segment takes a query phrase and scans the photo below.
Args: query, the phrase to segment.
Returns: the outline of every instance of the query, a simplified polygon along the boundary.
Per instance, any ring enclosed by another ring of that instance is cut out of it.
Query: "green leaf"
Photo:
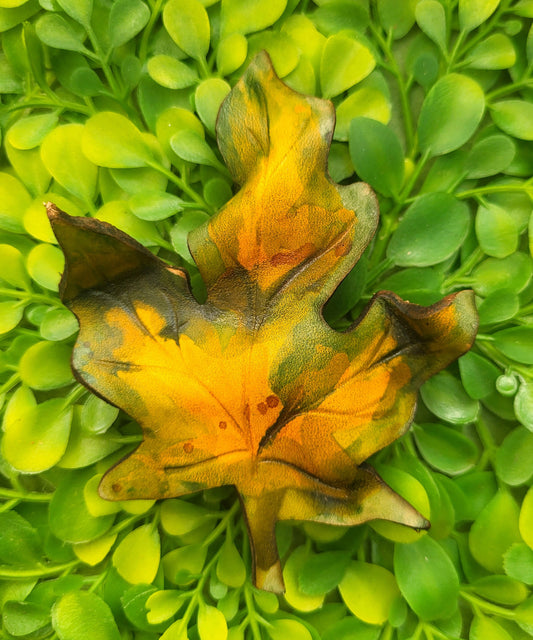
[[[23,232],[23,216],[26,209],[31,204],[31,198],[26,189],[18,179],[7,173],[0,172],[0,229],[3,230],[18,233]]]
[[[150,624],[158,624],[165,621],[174,616],[185,602],[184,593],[177,590],[166,589],[153,592],[147,599],[145,604],[147,611],[146,618]]]
[[[328,625],[322,636],[322,640],[378,640],[381,634],[382,628],[375,625],[369,625],[352,616],[345,617],[332,625]]]
[[[180,89],[192,86],[198,82],[198,76],[197,71],[183,62],[171,56],[160,54],[149,59],[147,65],[147,69],[150,76],[153,80],[162,86],[171,89]]]
[[[467,60],[469,68],[480,69],[493,69],[495,70],[511,68],[516,62],[516,53],[511,39],[507,36],[501,33],[493,33],[474,47],[470,52]]]
[[[507,484],[513,486],[518,486],[527,483],[533,475],[533,469],[531,465],[531,460],[533,457],[533,433],[522,427],[519,427],[509,432],[496,452],[495,467],[498,477]]]
[[[78,331],[78,323],[73,313],[67,309],[51,308],[44,314],[40,327],[40,333],[43,338],[47,340],[58,341],[66,339]]]
[[[347,97],[336,109],[336,125],[334,135],[334,140],[344,141],[348,140],[350,124],[353,119],[359,117],[371,118],[385,125],[389,122],[391,115],[391,107],[390,102],[383,92],[377,89],[370,87],[363,87],[356,90]],[[400,170],[403,176],[403,165]]]
[[[33,280],[43,287],[53,291],[57,291],[62,273],[64,268],[64,255],[58,248],[49,244],[38,244],[30,252],[27,258],[26,266],[29,274]]]
[[[104,111],[93,116],[86,121],[81,137],[83,153],[90,161],[99,166],[114,168],[122,168],[142,167],[154,163],[154,156],[152,150],[141,133],[133,123],[124,116],[114,112]]]
[[[355,616],[364,622],[371,624],[382,625],[389,617],[392,605],[395,600],[399,595],[399,589],[393,574],[385,568],[378,565],[359,561],[352,561],[339,584],[339,591],[346,605]]]
[[[442,77],[432,87],[424,100],[418,122],[418,129],[419,143],[422,150],[433,156],[444,154],[459,148],[473,135],[481,120],[485,109],[485,101],[483,91],[476,82],[467,76],[452,73]]]
[[[524,140],[533,140],[533,104],[524,100],[512,99],[498,102],[491,104],[490,108],[492,117],[496,125],[504,132],[514,137]]]
[[[325,35],[331,35],[340,31],[349,29],[357,31],[363,32],[368,25],[369,21],[369,14],[368,9],[361,4],[357,4],[344,0],[334,0],[321,5],[312,14],[312,20]]]
[[[94,197],[97,179],[97,167],[84,156],[81,147],[81,138],[84,127],[80,124],[66,124],[58,127],[51,131],[43,141],[41,148],[41,156],[44,164],[55,180],[72,194],[85,202],[91,202]]]
[[[223,76],[229,75],[243,65],[246,59],[248,50],[248,43],[245,37],[241,33],[235,32],[227,35],[219,42],[217,49],[216,62],[219,73]]]
[[[52,467],[59,462],[66,450],[69,437],[72,418],[72,407],[67,406],[63,398],[54,398],[45,401],[20,414],[19,420],[14,419],[6,430],[2,442],[2,454],[13,468],[23,473],[39,473]],[[45,359],[41,366],[51,366]]]
[[[429,536],[424,536],[414,543],[407,545],[396,544],[394,554],[394,570],[400,591],[413,611],[423,620],[434,620],[451,616],[457,608],[457,600],[459,593],[459,579],[455,568],[449,557],[438,543]]]
[[[442,371],[426,382],[421,388],[421,395],[424,402],[430,411],[440,418],[453,424],[463,424],[472,422],[476,419],[479,409],[479,403],[468,396],[459,381],[449,371]]]
[[[274,24],[282,15],[287,5],[287,0],[222,0],[221,5],[221,35],[225,36],[236,32],[244,35],[250,33],[260,31]]]
[[[502,330],[493,334],[493,344],[506,356],[518,362],[526,364],[533,364],[533,327],[521,326],[523,327],[514,327]]]
[[[203,507],[191,502],[185,500],[175,499],[170,500],[166,500],[162,503],[160,512],[161,522],[164,529],[168,534],[176,536],[182,536],[198,528],[214,517],[212,513]]]
[[[527,382],[523,381],[520,385],[518,392],[515,397],[514,402],[514,408],[516,416],[520,423],[528,429],[528,430],[533,432],[533,382]]]
[[[73,19],[85,27],[90,27],[91,18],[93,10],[93,4],[92,0],[57,0],[60,7]]]
[[[523,290],[531,279],[533,264],[531,257],[521,252],[516,252],[504,259],[489,258],[485,260],[476,267],[472,273],[473,281],[473,289],[479,295],[484,297],[504,288],[512,292],[517,293]]]
[[[218,112],[223,101],[229,92],[231,88],[229,84],[220,78],[210,78],[200,83],[195,92],[195,109],[204,125],[210,132],[214,133]]]
[[[94,593],[86,591],[73,591],[66,594],[53,605],[52,612],[52,624],[60,640],[120,640],[121,636],[110,608],[107,603]]]
[[[473,351],[469,351],[464,355],[459,358],[459,368],[463,385],[469,396],[475,400],[483,399],[494,392],[496,380],[500,374],[500,370],[489,360]]]
[[[459,0],[459,23],[461,30],[470,31],[485,22],[494,12],[500,3],[500,0]]]
[[[149,8],[145,3],[140,0],[114,0],[110,7],[108,32],[110,43],[113,47],[119,47],[129,41],[143,29],[149,21],[151,13]]]
[[[385,32],[391,32],[394,39],[398,39],[406,35],[413,25],[415,21],[415,2],[407,1],[398,2],[397,0],[377,0],[377,5],[380,22]]]
[[[172,550],[163,556],[162,561],[165,577],[170,583],[185,586],[190,584],[201,575],[205,563],[207,552],[207,548],[201,544],[191,544]]]
[[[403,183],[404,173],[404,160],[403,151],[396,135],[392,130],[380,122],[366,117],[356,117],[351,121],[349,129],[349,145],[351,158],[356,171],[361,179],[367,182],[376,190],[384,196],[397,196]]]
[[[481,566],[494,573],[503,573],[503,555],[512,544],[520,541],[520,536],[518,525],[519,509],[514,499],[508,491],[500,489],[487,505],[483,509],[477,517],[470,530],[468,541],[471,554]]]
[[[121,576],[131,584],[149,584],[153,582],[158,571],[160,559],[160,542],[157,530],[152,525],[148,524],[138,527],[126,535],[115,550],[112,560],[113,565]]]
[[[327,39],[323,49],[320,65],[320,79],[323,98],[331,98],[338,95],[367,77],[375,67],[376,62],[371,52],[366,46],[355,39],[343,34],[336,34]]]
[[[42,554],[40,540],[37,530],[24,518],[15,511],[8,511],[0,513],[0,524],[2,535],[0,538],[0,563],[8,565],[23,566],[34,566],[40,559]]]
[[[48,341],[41,341],[33,345],[26,350],[20,361],[19,368],[19,374],[23,382],[33,389],[45,391],[62,387],[74,382],[70,365],[71,347],[65,344]]]
[[[3,629],[11,636],[17,637],[43,637],[51,632],[51,625],[50,611],[45,606],[30,602],[7,601],[2,610]]]
[[[18,301],[10,301],[0,302],[0,334],[7,333],[16,327],[17,327],[23,316],[24,308],[27,303],[23,301]]]
[[[170,234],[172,244],[176,252],[188,262],[194,263],[189,251],[187,240],[189,232],[198,227],[209,220],[209,216],[205,212],[199,211],[186,211],[172,228]]]
[[[298,611],[305,612],[309,612],[318,609],[322,606],[324,599],[324,594],[312,595],[308,595],[302,591],[299,585],[299,576],[309,557],[310,553],[304,546],[298,546],[291,554],[287,560],[283,569],[283,577],[285,584],[285,599],[290,606]]]
[[[8,244],[0,244],[0,263],[2,267],[0,274],[0,279],[16,288],[25,289],[29,288],[29,278],[24,264],[24,260],[21,252],[16,248]]]
[[[400,222],[389,243],[387,250],[387,255],[397,266],[427,266],[437,264],[452,256],[460,247],[466,238],[470,224],[470,217],[467,205],[448,193],[435,192],[422,195],[409,207]]]
[[[472,583],[472,587],[475,593],[488,600],[505,605],[514,606],[525,600],[528,595],[528,590],[522,582],[505,575],[490,575],[476,580]]]
[[[446,51],[446,17],[444,8],[442,4],[436,0],[423,0],[416,4],[415,13],[415,17],[418,24],[421,29],[431,40],[437,44],[442,51]]]
[[[163,9],[163,23],[169,35],[184,52],[196,60],[204,59],[209,49],[210,39],[210,27],[208,14],[199,0],[169,0]]]
[[[519,299],[516,293],[505,289],[501,289],[490,294],[479,304],[478,309],[481,325],[488,325],[503,322],[512,318],[519,312]]]
[[[479,614],[475,616],[471,624],[469,636],[470,640],[512,640],[511,636],[492,618],[489,618],[479,613]]]
[[[216,566],[216,574],[219,580],[226,585],[233,588],[238,588],[242,586],[246,579],[246,567],[233,541],[227,536],[221,548],[219,559]]]
[[[182,200],[176,196],[168,193],[155,191],[153,192],[143,192],[133,195],[128,201],[129,207],[135,216],[142,220],[153,221],[158,221],[167,219],[182,210]]]
[[[520,534],[524,542],[533,550],[533,487],[531,487],[526,494],[522,502],[519,518],[519,528]],[[512,542],[518,542],[520,538],[518,538]]]
[[[286,640],[289,638],[292,640],[312,640],[312,636],[310,632],[304,624],[296,619],[286,619],[280,618],[272,621],[271,625],[268,628],[268,633],[271,639],[272,640]]]
[[[416,425],[413,432],[418,449],[427,462],[436,469],[450,475],[463,474],[474,466],[478,457],[478,450],[474,442],[461,433],[449,427],[437,424]]]
[[[533,550],[523,542],[519,542],[512,545],[504,554],[504,568],[507,575],[528,585],[533,585]]]
[[[58,120],[58,116],[56,112],[49,113],[24,117],[16,121],[9,129],[7,135],[10,144],[17,149],[24,150],[32,149],[40,145],[45,136],[57,125]]]
[[[93,517],[88,510],[84,498],[85,485],[94,474],[90,468],[85,470],[72,472],[64,476],[55,491],[49,506],[49,524],[51,532],[58,538],[66,542],[75,543],[87,542],[98,538],[108,531],[114,519],[114,514],[97,517]]]
[[[506,136],[500,134],[496,134],[487,137],[478,142],[473,145],[468,154],[465,163],[465,170],[468,172],[467,177],[473,179],[482,178],[494,175],[504,171],[510,164],[513,160],[516,151],[516,147],[512,140]]]
[[[188,130],[183,130],[173,135],[169,142],[172,149],[181,159],[197,164],[212,166],[218,168],[222,166],[209,144],[198,133]]]
[[[51,47],[63,50],[74,51],[82,53],[87,51],[83,44],[84,32],[73,23],[60,15],[55,13],[46,13],[41,15],[35,24],[35,28],[37,36],[43,43]]]
[[[519,237],[519,231],[517,225],[513,216],[505,209],[493,204],[487,203],[486,206],[480,205],[477,212],[475,224],[476,234],[478,238],[480,247],[487,255],[499,258],[504,258],[515,252],[518,247]]]
[[[351,559],[349,554],[345,551],[326,551],[321,553],[310,555],[302,568],[298,578],[298,582],[300,590],[307,595],[313,596],[326,594],[337,586],[342,579],[347,569]]]
[[[228,633],[227,624],[223,613],[213,606],[201,603],[198,612],[198,633],[201,640],[226,640]]]
[[[120,229],[134,238],[143,245],[150,246],[158,245],[162,240],[157,227],[149,222],[132,215],[127,201],[123,200],[109,201],[99,209],[95,217]]]

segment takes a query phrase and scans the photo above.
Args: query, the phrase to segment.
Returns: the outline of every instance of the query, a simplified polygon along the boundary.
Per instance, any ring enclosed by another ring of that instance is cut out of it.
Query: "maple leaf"
[[[70,217],[49,204],[49,217],[67,259],[60,294],[79,319],[80,331],[73,355],[73,368],[79,380],[97,394],[125,411],[141,425],[145,439],[138,448],[104,475],[99,493],[109,500],[174,497],[217,486],[234,485],[240,495],[250,535],[255,583],[263,588],[281,592],[283,585],[275,538],[275,523],[280,520],[308,520],[340,525],[352,525],[379,518],[427,529],[428,521],[381,480],[363,461],[404,433],[413,417],[419,385],[471,347],[478,323],[471,292],[459,292],[427,308],[411,304],[388,292],[377,293],[353,328],[341,334],[323,320],[322,307],[362,254],[375,231],[378,218],[376,198],[367,184],[334,185],[325,172],[335,113],[331,102],[295,93],[277,78],[266,54],[259,54],[221,106],[217,127],[219,148],[240,190],[210,221],[189,235],[190,250],[208,289],[207,301],[200,305],[191,293],[186,272],[167,265],[124,233],[99,220]]]

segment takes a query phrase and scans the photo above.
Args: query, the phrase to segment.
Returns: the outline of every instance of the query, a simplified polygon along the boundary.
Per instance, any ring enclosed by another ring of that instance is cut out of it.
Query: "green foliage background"
[[[522,640],[533,635],[533,376],[532,184],[533,150],[533,60],[533,0],[220,0],[0,0],[0,401],[3,419],[0,467],[0,597],[4,638],[77,640],[164,639],[416,640],[421,639]],[[185,243],[187,232],[207,219],[232,196],[232,186],[216,148],[214,131],[217,108],[256,51],[267,49],[280,76],[294,89],[334,100],[338,118],[328,170],[335,181],[367,180],[380,196],[381,226],[371,247],[334,295],[324,313],[337,328],[349,326],[375,291],[388,288],[413,302],[427,305],[460,288],[475,289],[482,326],[473,350],[424,386],[413,429],[371,461],[386,481],[433,521],[431,531],[418,533],[384,522],[346,529],[306,524],[278,528],[287,592],[283,597],[258,591],[250,585],[248,541],[234,492],[229,488],[178,500],[108,504],[96,495],[100,474],[141,440],[138,426],[76,384],[68,363],[78,324],[58,299],[57,288],[63,261],[43,210],[48,199],[73,215],[91,215],[119,226],[163,258],[189,268],[197,296],[204,295]]]

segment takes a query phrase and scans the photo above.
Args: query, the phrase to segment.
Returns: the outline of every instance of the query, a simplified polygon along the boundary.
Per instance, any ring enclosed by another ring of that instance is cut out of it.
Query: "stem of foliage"
[[[27,493],[22,491],[1,487],[0,488],[0,499],[4,498],[9,499],[16,499],[20,501],[31,502],[48,502],[52,499],[53,493],[39,493],[31,492]]]
[[[65,572],[65,571],[69,572],[81,564],[81,560],[76,560],[66,563],[25,569],[13,568],[6,566],[0,566],[0,579],[11,580],[20,580],[53,576]]]
[[[148,43],[155,25],[159,17],[160,11],[161,13],[162,0],[156,0],[156,1],[152,9],[150,18],[143,32],[139,48],[139,58],[142,66],[144,64],[147,57],[148,47]]]
[[[464,599],[471,603],[474,607],[487,613],[497,615],[504,618],[513,620],[516,616],[514,611],[492,603],[490,603],[480,598],[469,593],[465,590],[460,590],[460,596]]]

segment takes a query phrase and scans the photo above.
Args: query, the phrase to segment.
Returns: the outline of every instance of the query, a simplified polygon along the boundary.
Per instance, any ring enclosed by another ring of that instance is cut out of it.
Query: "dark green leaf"
[[[350,553],[343,551],[329,551],[312,555],[308,557],[299,574],[299,587],[304,594],[311,595],[319,595],[327,593],[336,587],[342,579],[350,562]]]
[[[33,565],[41,558],[41,548],[39,536],[36,529],[24,518],[14,511],[0,512],[0,529],[3,533],[0,537],[0,564],[27,565]]]
[[[452,428],[437,424],[424,424],[415,426],[414,434],[417,445],[422,455],[430,465],[442,472],[452,475],[464,473],[473,467],[478,457],[478,449],[472,440]]]
[[[533,364],[533,327],[527,327],[514,327],[496,332],[493,336],[493,343],[504,355],[518,362],[526,364]]]
[[[500,370],[489,360],[475,352],[470,351],[459,359],[459,368],[463,385],[469,396],[474,399],[478,400],[487,396],[494,391],[496,380],[500,374]]]
[[[118,47],[124,44],[130,40],[142,30],[147,23],[150,17],[150,11],[147,5],[140,0],[115,0],[111,5],[109,17],[109,36],[110,42],[113,47]]]

